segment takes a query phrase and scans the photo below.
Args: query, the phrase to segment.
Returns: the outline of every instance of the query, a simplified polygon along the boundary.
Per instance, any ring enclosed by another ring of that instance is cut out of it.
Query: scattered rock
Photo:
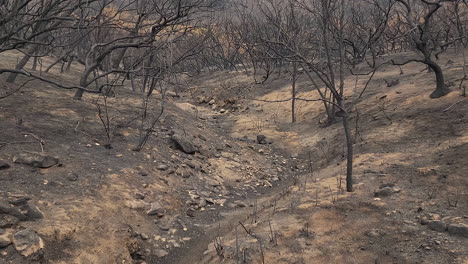
[[[159,227],[160,230],[163,231],[169,231],[170,229],[170,228],[169,224],[161,224]]]
[[[13,239],[13,243],[15,247],[15,249],[21,253],[22,255],[27,257],[32,255],[35,254],[40,254],[43,248],[44,248],[44,244],[43,241],[36,232],[29,229],[25,229],[14,234]]]
[[[195,211],[193,209],[189,209],[186,211],[186,215],[190,217],[195,217]]]
[[[449,224],[448,226],[448,230],[449,234],[463,237],[468,238],[468,226],[463,224]]]
[[[225,202],[226,204],[227,199],[218,199],[214,201],[215,203],[216,204],[220,206],[224,206]]]
[[[393,187],[387,187],[389,186],[382,188],[375,192],[374,195],[376,197],[387,197],[392,195],[401,191],[399,188]]]
[[[38,168],[49,168],[58,164],[59,160],[59,159],[51,156],[44,153],[30,152],[27,152],[19,154],[13,158],[13,162],[15,163],[27,165]]]
[[[6,247],[11,244],[11,241],[10,234],[5,231],[6,230],[0,229],[0,248],[2,248]]]
[[[257,135],[257,143],[260,144],[265,145],[269,143],[266,136],[264,135]]]
[[[28,220],[34,220],[41,219],[45,216],[43,214],[36,206],[28,204],[26,204],[20,207],[21,211],[26,212],[25,214]]]
[[[0,214],[5,214],[16,217],[17,218],[22,221],[28,220],[27,219],[27,217],[23,214],[20,211],[20,210],[12,205],[5,203],[0,201]]]
[[[381,235],[379,231],[380,230],[373,229],[371,230],[367,232],[366,231],[366,235],[373,238],[380,237]]]
[[[0,160],[0,170],[6,169],[10,168],[10,166],[6,161]]]
[[[9,228],[13,226],[14,226],[20,222],[21,221],[17,218],[11,215],[7,214],[0,214],[0,228]]]
[[[155,254],[158,258],[162,258],[168,255],[169,253],[167,251],[160,249],[156,250],[155,250],[154,254],[155,252]]]
[[[178,148],[184,152],[188,154],[194,154],[196,151],[196,149],[194,145],[190,139],[186,136],[182,136],[175,133],[176,134],[173,134],[171,138]]]
[[[393,183],[383,183],[385,184],[381,184],[379,187],[379,189],[382,189],[386,187],[395,187],[395,184]]]
[[[146,212],[148,216],[149,215],[158,215],[160,217],[164,216],[164,210],[160,203],[158,202],[152,202],[151,205],[150,209]]]
[[[237,206],[241,208],[246,207],[247,207],[247,204],[243,202],[239,201],[240,202],[236,202]]]
[[[32,199],[28,196],[24,194],[10,194],[8,197],[8,202],[13,205],[16,206],[21,206],[27,204],[27,202],[31,200]]]
[[[384,79],[384,80],[386,83],[387,87],[392,87],[398,85],[400,83],[399,79],[396,79],[388,81]]]
[[[218,111],[221,113],[226,113],[226,109],[223,108]]]
[[[78,174],[74,173],[69,173],[71,174],[68,174],[66,178],[70,181],[73,182],[77,181],[79,177]]]
[[[145,194],[138,192],[136,193],[135,194],[135,198],[139,200],[143,200],[145,198]]]
[[[434,221],[429,221],[428,223],[428,227],[433,230],[436,231],[441,232],[445,232],[447,230],[447,226],[444,222],[436,220]]]
[[[148,240],[149,238],[149,236],[147,234],[143,233],[141,233],[140,236],[142,240]]]
[[[166,96],[169,96],[174,98],[178,98],[180,97],[179,94],[175,93],[177,92],[171,91],[167,91],[166,94]]]
[[[165,164],[161,164],[157,166],[157,169],[161,171],[167,171],[169,168],[169,166]]]

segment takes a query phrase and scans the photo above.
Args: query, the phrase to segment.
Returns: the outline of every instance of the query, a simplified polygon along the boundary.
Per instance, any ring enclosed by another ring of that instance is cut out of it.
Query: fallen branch
[[[459,103],[464,101],[466,99],[462,99],[454,103],[450,106],[442,111],[442,112],[446,112],[456,105],[459,104]]]
[[[21,134],[25,136],[30,136],[37,140],[39,143],[41,148],[41,152],[44,152],[44,150],[43,146],[45,145],[45,141],[43,139],[36,135],[31,133],[22,132]]]
[[[102,93],[102,87],[98,90],[92,90],[79,86],[66,86],[54,81],[31,73],[24,70],[4,69],[0,69],[0,75],[3,73],[14,73],[26,76],[35,79],[51,84],[63,89],[70,90],[77,89],[82,90],[89,93],[93,93],[97,94]]]

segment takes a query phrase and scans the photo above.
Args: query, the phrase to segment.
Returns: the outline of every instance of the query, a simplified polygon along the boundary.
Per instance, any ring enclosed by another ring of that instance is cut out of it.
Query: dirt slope
[[[185,248],[203,232],[202,226],[211,224],[221,218],[220,213],[227,210],[232,211],[249,205],[249,199],[268,191],[281,180],[287,181],[287,176],[295,171],[294,164],[270,146],[241,141],[231,137],[219,128],[220,114],[202,107],[197,107],[181,99],[171,97],[167,103],[165,113],[147,147],[141,152],[132,151],[138,140],[139,117],[141,108],[138,94],[123,90],[117,92],[117,96],[108,100],[109,117],[113,134],[112,150],[103,147],[106,138],[102,124],[97,114],[96,104],[97,96],[87,95],[83,101],[71,100],[72,93],[48,86],[40,82],[28,82],[17,94],[0,101],[0,160],[5,161],[11,168],[0,170],[0,203],[9,206],[19,200],[29,200],[28,205],[43,212],[43,219],[2,224],[0,236],[6,234],[7,240],[12,240],[12,234],[24,229],[34,230],[44,241],[44,248],[29,258],[22,257],[12,244],[0,249],[0,259],[2,263],[27,263],[31,262],[60,263],[156,263],[178,248]],[[40,140],[45,153],[59,158],[59,164],[47,169],[34,168],[30,166],[13,163],[14,157],[21,153],[41,152]],[[172,139],[172,133],[179,133],[199,150],[194,154],[187,154],[175,145]],[[73,73],[61,75],[55,72],[48,75],[61,80],[66,84],[73,84],[77,80]],[[2,62],[13,63],[19,54],[13,53]],[[11,220],[11,216],[0,210],[0,220]],[[155,215],[147,215],[152,203],[156,205]],[[150,115],[159,110],[155,107],[149,110]],[[8,89],[17,88],[13,84]]]
[[[139,95],[120,89],[116,97],[109,99],[109,111],[113,124],[119,124],[111,149],[104,148],[105,135],[96,111],[95,96],[88,96],[81,102],[71,100],[72,93],[35,82],[28,83],[19,93],[0,101],[0,143],[0,158],[12,167],[0,171],[0,202],[7,203],[26,196],[44,215],[43,219],[20,222],[2,229],[12,234],[26,228],[34,230],[44,241],[44,250],[26,259],[11,245],[0,249],[0,263],[197,263],[468,263],[468,239],[456,232],[438,231],[433,220],[441,220],[441,224],[468,224],[468,160],[468,106],[457,90],[442,99],[428,100],[434,84],[432,73],[425,72],[423,66],[415,64],[403,67],[404,74],[400,75],[400,69],[387,66],[376,75],[363,99],[353,111],[353,129],[356,134],[355,180],[356,191],[350,195],[342,191],[345,167],[342,144],[344,140],[339,123],[324,128],[319,122],[324,118],[320,103],[298,103],[298,124],[290,124],[289,103],[265,103],[257,100],[276,100],[290,97],[289,84],[286,74],[263,85],[252,85],[252,78],[245,72],[228,72],[210,73],[191,81],[191,90],[180,92],[181,97],[170,97],[165,114],[148,145],[141,153],[132,151],[138,136]],[[60,159],[60,165],[47,169],[36,169],[11,162],[14,156],[27,151],[42,151],[34,136],[45,141],[44,151]],[[185,134],[199,150],[195,155],[186,154],[173,144],[171,137],[174,132]],[[443,64],[450,81],[461,77],[461,59],[451,54]],[[360,92],[364,79],[348,77],[348,97],[353,100]],[[301,98],[316,98],[303,75],[299,83]],[[65,83],[76,83],[75,74],[52,74]],[[148,205],[157,202],[163,208],[155,215],[147,215]],[[254,142],[259,134],[265,135],[273,144],[261,145]],[[19,54],[12,53],[1,62],[12,66]],[[375,197],[374,193],[388,186],[389,196]],[[397,80],[399,84],[387,88],[386,81]]]
[[[251,89],[240,112],[234,114],[227,124],[231,135],[237,136],[250,133],[260,127],[260,132],[291,153],[298,154],[297,160],[306,171],[311,157],[313,172],[298,177],[298,184],[281,194],[265,209],[246,220],[210,244],[199,263],[311,263],[468,263],[468,238],[450,229],[451,233],[439,229],[437,224],[466,226],[468,222],[468,159],[468,102],[456,91],[441,99],[431,101],[428,97],[434,86],[433,75],[425,71],[423,65],[411,64],[400,69],[386,66],[375,77],[363,99],[353,110],[353,129],[356,135],[355,177],[356,191],[352,194],[345,194],[342,189],[345,168],[342,129],[339,123],[325,128],[321,127],[320,103],[298,103],[299,123],[290,125],[290,103],[265,103],[251,99],[278,100],[289,98],[290,89],[284,78],[271,81],[263,86],[251,86],[242,74],[226,79],[223,89],[216,89],[216,83],[208,83],[207,91],[215,90],[219,93],[200,92],[200,96],[220,98],[233,96],[224,94],[225,87],[231,87],[230,92],[239,95],[239,86]],[[455,80],[463,76],[461,67],[463,60],[452,54],[442,61],[448,80]],[[363,87],[364,78],[348,77],[347,82],[349,100],[355,99]],[[309,90],[305,77],[301,77],[300,97],[314,99],[317,95]],[[375,197],[374,193],[387,186],[393,187],[389,197]],[[399,81],[395,86],[387,87],[386,82]],[[214,248],[220,244],[224,247],[221,253]]]

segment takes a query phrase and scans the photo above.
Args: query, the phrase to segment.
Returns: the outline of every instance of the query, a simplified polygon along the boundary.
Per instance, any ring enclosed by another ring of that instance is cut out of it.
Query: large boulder
[[[179,149],[188,154],[194,154],[197,150],[191,139],[187,136],[184,136],[177,133],[174,133],[171,138],[172,140]]]
[[[29,256],[41,254],[42,250],[44,247],[44,243],[40,236],[34,231],[29,229],[24,230],[20,231],[13,235],[13,243],[17,251],[24,256],[29,257]]]
[[[17,218],[20,220],[25,221],[27,220],[27,216],[22,213],[18,208],[12,205],[5,202],[0,201],[0,214],[4,214],[12,216]]]
[[[32,152],[25,152],[15,156],[13,159],[14,164],[15,163],[27,165],[38,168],[49,168],[58,164],[59,160],[59,159],[44,153]]]
[[[30,221],[43,218],[43,213],[35,206],[28,203],[28,201],[23,202],[19,204],[16,204],[8,203],[0,201],[0,215],[9,215],[14,217],[22,221]],[[0,219],[0,223],[1,221],[3,219]]]

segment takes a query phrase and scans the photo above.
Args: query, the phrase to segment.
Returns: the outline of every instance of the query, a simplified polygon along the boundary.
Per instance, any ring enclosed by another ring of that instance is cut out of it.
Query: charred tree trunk
[[[447,87],[445,83],[445,80],[443,72],[440,66],[434,61],[430,59],[425,59],[425,63],[434,73],[436,77],[436,89],[431,93],[430,98],[435,99],[435,98],[439,98],[448,94],[450,91]]]
[[[36,52],[37,48],[37,46],[33,46],[23,57],[18,63],[15,68],[17,70],[21,70],[25,67],[29,60],[30,60],[31,56],[30,54],[34,54]],[[6,82],[10,83],[14,83],[18,75],[18,73],[11,73],[8,77],[6,81]]]
[[[292,123],[296,123],[296,114],[295,110],[296,100],[296,87],[297,71],[297,67],[296,62],[293,63],[292,82],[292,103],[291,107],[292,115]]]
[[[33,71],[37,71],[38,57],[34,57],[32,68]]]

